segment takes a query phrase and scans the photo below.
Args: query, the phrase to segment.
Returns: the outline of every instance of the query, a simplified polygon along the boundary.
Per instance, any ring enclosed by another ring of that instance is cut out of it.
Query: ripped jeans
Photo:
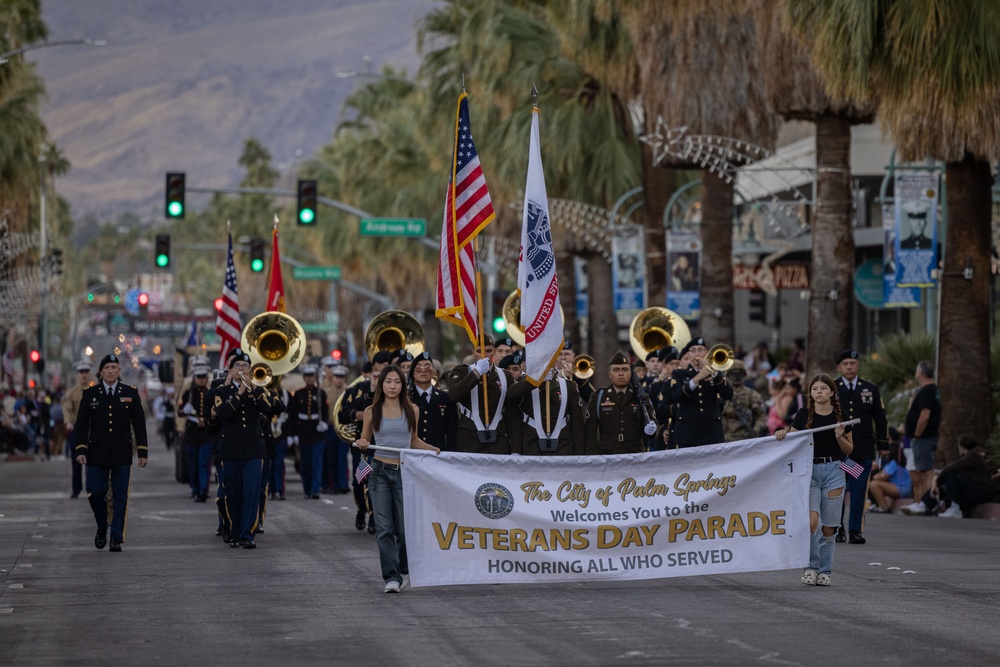
[[[840,524],[844,490],[846,483],[845,473],[839,466],[839,460],[827,463],[813,464],[809,496],[809,510],[819,514],[819,524],[816,530],[811,536],[809,569],[815,570],[819,573],[832,573],[832,564],[836,532],[828,537],[823,534],[822,527],[838,527]],[[833,496],[829,495],[840,490]]]

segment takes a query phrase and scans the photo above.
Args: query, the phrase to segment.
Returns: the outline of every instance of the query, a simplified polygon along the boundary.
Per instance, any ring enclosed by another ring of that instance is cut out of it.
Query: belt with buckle
[[[385,467],[392,469],[399,470],[401,463],[392,463],[385,461],[381,459],[375,458],[374,461],[380,464]]]
[[[813,457],[813,464],[822,464],[835,462],[841,460],[836,457]]]

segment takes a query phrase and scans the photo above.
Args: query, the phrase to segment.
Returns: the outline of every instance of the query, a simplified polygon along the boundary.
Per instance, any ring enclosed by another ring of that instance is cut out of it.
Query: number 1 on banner
[[[790,459],[787,463],[789,470],[790,473],[793,473],[793,461],[791,460]]]

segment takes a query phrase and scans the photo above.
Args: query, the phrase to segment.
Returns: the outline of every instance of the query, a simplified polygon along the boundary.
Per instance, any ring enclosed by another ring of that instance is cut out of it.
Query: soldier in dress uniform
[[[213,447],[213,462],[216,470],[217,488],[216,502],[218,515],[218,524],[216,536],[222,537],[225,543],[229,543],[231,538],[232,521],[229,516],[223,479],[222,461],[220,457],[221,424],[212,408],[216,405],[216,398],[226,391],[225,384],[228,374],[228,370],[215,370],[206,397],[206,402],[209,406],[207,426],[206,430]],[[227,356],[227,364],[239,349],[235,347]]]
[[[653,407],[647,398],[642,402],[635,391],[632,381],[632,373],[629,359],[624,352],[618,351],[612,357],[609,364],[609,385],[597,390],[590,399],[586,419],[585,454],[611,454],[634,453],[644,451],[643,437],[656,433]],[[646,419],[647,413],[651,419]]]
[[[76,437],[75,422],[82,399],[83,391],[94,384],[94,380],[91,374],[91,363],[87,360],[75,363],[74,368],[76,375],[76,384],[66,392],[62,401],[65,427],[67,432],[67,444],[72,464],[72,485],[71,498],[78,498],[83,488],[83,466],[78,462],[75,452]]]
[[[847,421],[857,418],[862,422],[853,426],[852,434],[854,447],[849,457],[865,469],[858,479],[846,474],[847,488],[850,498],[848,533],[845,537],[843,524],[838,529],[837,542],[844,542],[846,538],[851,544],[866,544],[866,539],[863,534],[865,505],[874,457],[878,449],[888,450],[888,427],[886,411],[877,385],[859,377],[860,364],[858,352],[854,350],[842,350],[836,358],[839,377],[835,382],[843,419]]]
[[[492,355],[492,362],[497,367],[502,359],[507,356],[513,354],[514,340],[508,336],[495,341],[494,347],[494,351]]]
[[[661,364],[661,370],[658,378],[650,385],[649,395],[654,408],[659,429],[650,446],[650,451],[661,451],[669,447],[673,412],[670,396],[672,381],[672,373],[679,364],[680,353],[675,347],[669,346],[658,351],[657,357]]]
[[[408,386],[410,400],[419,408],[419,418],[416,431],[420,439],[444,451],[455,451],[457,416],[456,408],[446,393],[431,384],[435,371],[430,353],[425,351],[414,358],[409,375]]]
[[[356,434],[360,435],[363,422],[364,411],[372,403],[374,386],[382,369],[387,365],[392,353],[386,351],[380,351],[374,355],[372,361],[362,368],[362,374],[368,368],[366,379],[345,390],[344,398],[338,418],[342,425],[353,425]],[[358,482],[356,477],[352,476],[352,485],[357,511],[355,526],[359,530],[364,530],[366,526],[366,516],[368,532],[373,535],[375,531],[374,517],[371,511],[371,505],[367,493],[367,484]],[[352,448],[352,468],[356,471],[360,464],[362,452],[356,448]],[[365,454],[366,458],[371,458],[371,454]]]
[[[133,435],[136,446],[139,468],[146,467],[148,459],[148,445],[145,418],[138,390],[120,382],[120,360],[115,354],[109,354],[101,360],[98,371],[101,381],[83,391],[75,423],[77,442],[74,450],[78,463],[87,466],[87,484],[88,496],[97,524],[95,546],[102,550],[108,541],[107,498],[109,479],[113,498],[113,516],[111,521],[110,550],[119,553],[125,537],[125,524],[133,450]]]
[[[400,349],[393,352],[389,364],[392,365],[396,365],[403,371],[404,375],[408,376],[414,360],[416,358],[412,354],[404,349]]]
[[[258,513],[263,460],[266,452],[261,420],[270,418],[271,402],[265,390],[249,384],[250,356],[238,349],[230,358],[225,384],[217,389],[211,410],[213,417],[221,424],[219,447],[225,491],[226,507],[232,525],[230,547],[255,548],[254,534]]]
[[[707,350],[703,338],[693,338],[685,347],[680,356],[689,358],[689,366],[674,371],[672,375],[671,402],[676,405],[673,440],[677,447],[683,448],[725,442],[725,435],[722,424],[722,403],[732,398],[733,392],[732,387],[726,380],[724,373],[714,373],[706,362]]]
[[[189,456],[189,474],[195,494],[195,502],[206,502],[210,484],[214,443],[208,433],[207,420],[211,404],[206,401],[209,388],[209,367],[205,365],[197,365],[192,368],[192,382],[190,387],[184,391],[178,404],[178,417],[186,421],[183,437],[183,446],[186,452],[193,452],[193,456]]]
[[[303,364],[301,372],[306,386],[293,393],[288,406],[289,418],[287,424],[291,436],[295,438],[300,450],[301,474],[305,497],[309,499],[319,499],[323,474],[323,456],[329,417],[329,403],[325,392],[317,386],[317,368],[315,364]]]
[[[472,365],[457,365],[447,376],[448,397],[456,404],[458,414],[456,451],[474,453],[509,454],[511,450],[504,413],[508,391],[514,380],[508,371],[498,368],[491,362],[494,355],[494,342],[490,336],[485,336],[485,354]],[[486,376],[487,394],[483,401],[483,380]]]
[[[519,380],[510,391],[509,426],[512,453],[535,456],[560,456],[581,455],[585,453],[586,419],[576,383],[553,370],[549,378],[536,387],[526,379]]]
[[[732,385],[733,397],[725,403],[723,411],[723,428],[727,442],[759,437],[767,434],[767,412],[760,393],[744,384],[747,374],[745,363],[737,359],[727,373],[727,381]]]
[[[506,356],[497,364],[500,369],[507,370],[515,381],[522,379],[524,361],[523,352],[516,352]]]
[[[659,349],[648,352],[645,358],[646,370],[646,375],[642,378],[639,381],[643,388],[651,397],[656,395],[653,389],[654,384],[661,381],[662,363]]]
[[[559,368],[561,372],[565,373],[564,377],[568,379],[572,379],[575,383],[581,400],[585,406],[594,392],[595,388],[590,379],[577,377],[574,373],[573,363],[576,357],[571,343],[568,339],[564,341],[563,348],[559,356]]]
[[[326,431],[325,455],[326,477],[328,487],[330,492],[336,494],[344,494],[349,493],[350,489],[349,481],[350,471],[347,464],[350,448],[350,443],[344,442],[340,437],[336,429],[331,428]],[[325,393],[330,406],[334,406],[347,387],[348,367],[339,364],[330,357],[326,357],[323,362],[323,378],[320,385]]]
[[[280,386],[280,375],[275,385],[267,389],[270,406],[270,413],[261,416],[261,423],[265,446],[265,457],[262,461],[262,469],[257,521],[255,534],[263,533],[266,514],[267,501],[269,497],[270,483],[277,453],[276,443],[277,439],[276,432],[280,435],[281,427],[281,418],[287,415],[286,406],[282,398],[283,391]]]

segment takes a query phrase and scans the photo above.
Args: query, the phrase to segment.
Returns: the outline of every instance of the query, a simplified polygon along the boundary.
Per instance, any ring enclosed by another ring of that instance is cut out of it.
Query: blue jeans
[[[301,459],[300,464],[303,487],[306,495],[316,495],[320,493],[320,487],[322,479],[323,465],[324,442],[322,440],[307,444],[299,441]]]
[[[209,490],[211,479],[213,455],[214,446],[212,442],[208,442],[197,447],[198,451],[198,465],[197,474],[199,489],[199,495],[207,497]]]
[[[810,512],[819,513],[819,524],[815,532],[811,535],[810,558],[809,569],[815,570],[819,573],[832,573],[832,564],[836,532],[829,536],[823,535],[822,527],[839,527],[843,502],[843,492],[845,485],[845,473],[839,466],[839,460],[827,463],[813,464],[810,488],[809,503]],[[840,493],[834,497],[830,497],[829,493],[838,489]]]
[[[276,455],[272,462],[269,487],[271,492],[284,495],[285,491],[285,478],[286,468],[285,459],[287,454],[288,446],[287,436],[282,436],[275,439],[275,447]]]
[[[262,470],[262,459],[242,460],[224,460],[222,467],[228,513],[232,526],[231,533],[233,539],[253,540],[257,521]]]
[[[109,488],[109,474],[110,476],[110,486],[113,497],[113,516],[111,522],[110,542],[124,542],[125,524],[130,476],[131,464],[116,466],[99,466],[87,465],[86,472],[88,497],[97,525],[98,532],[106,535],[108,528],[106,495]]]
[[[402,576],[408,574],[408,565],[405,546],[402,481],[399,467],[388,465],[374,459],[371,464],[373,469],[367,480],[369,494],[374,515],[377,541],[383,579],[387,581],[394,580],[402,584]]]

